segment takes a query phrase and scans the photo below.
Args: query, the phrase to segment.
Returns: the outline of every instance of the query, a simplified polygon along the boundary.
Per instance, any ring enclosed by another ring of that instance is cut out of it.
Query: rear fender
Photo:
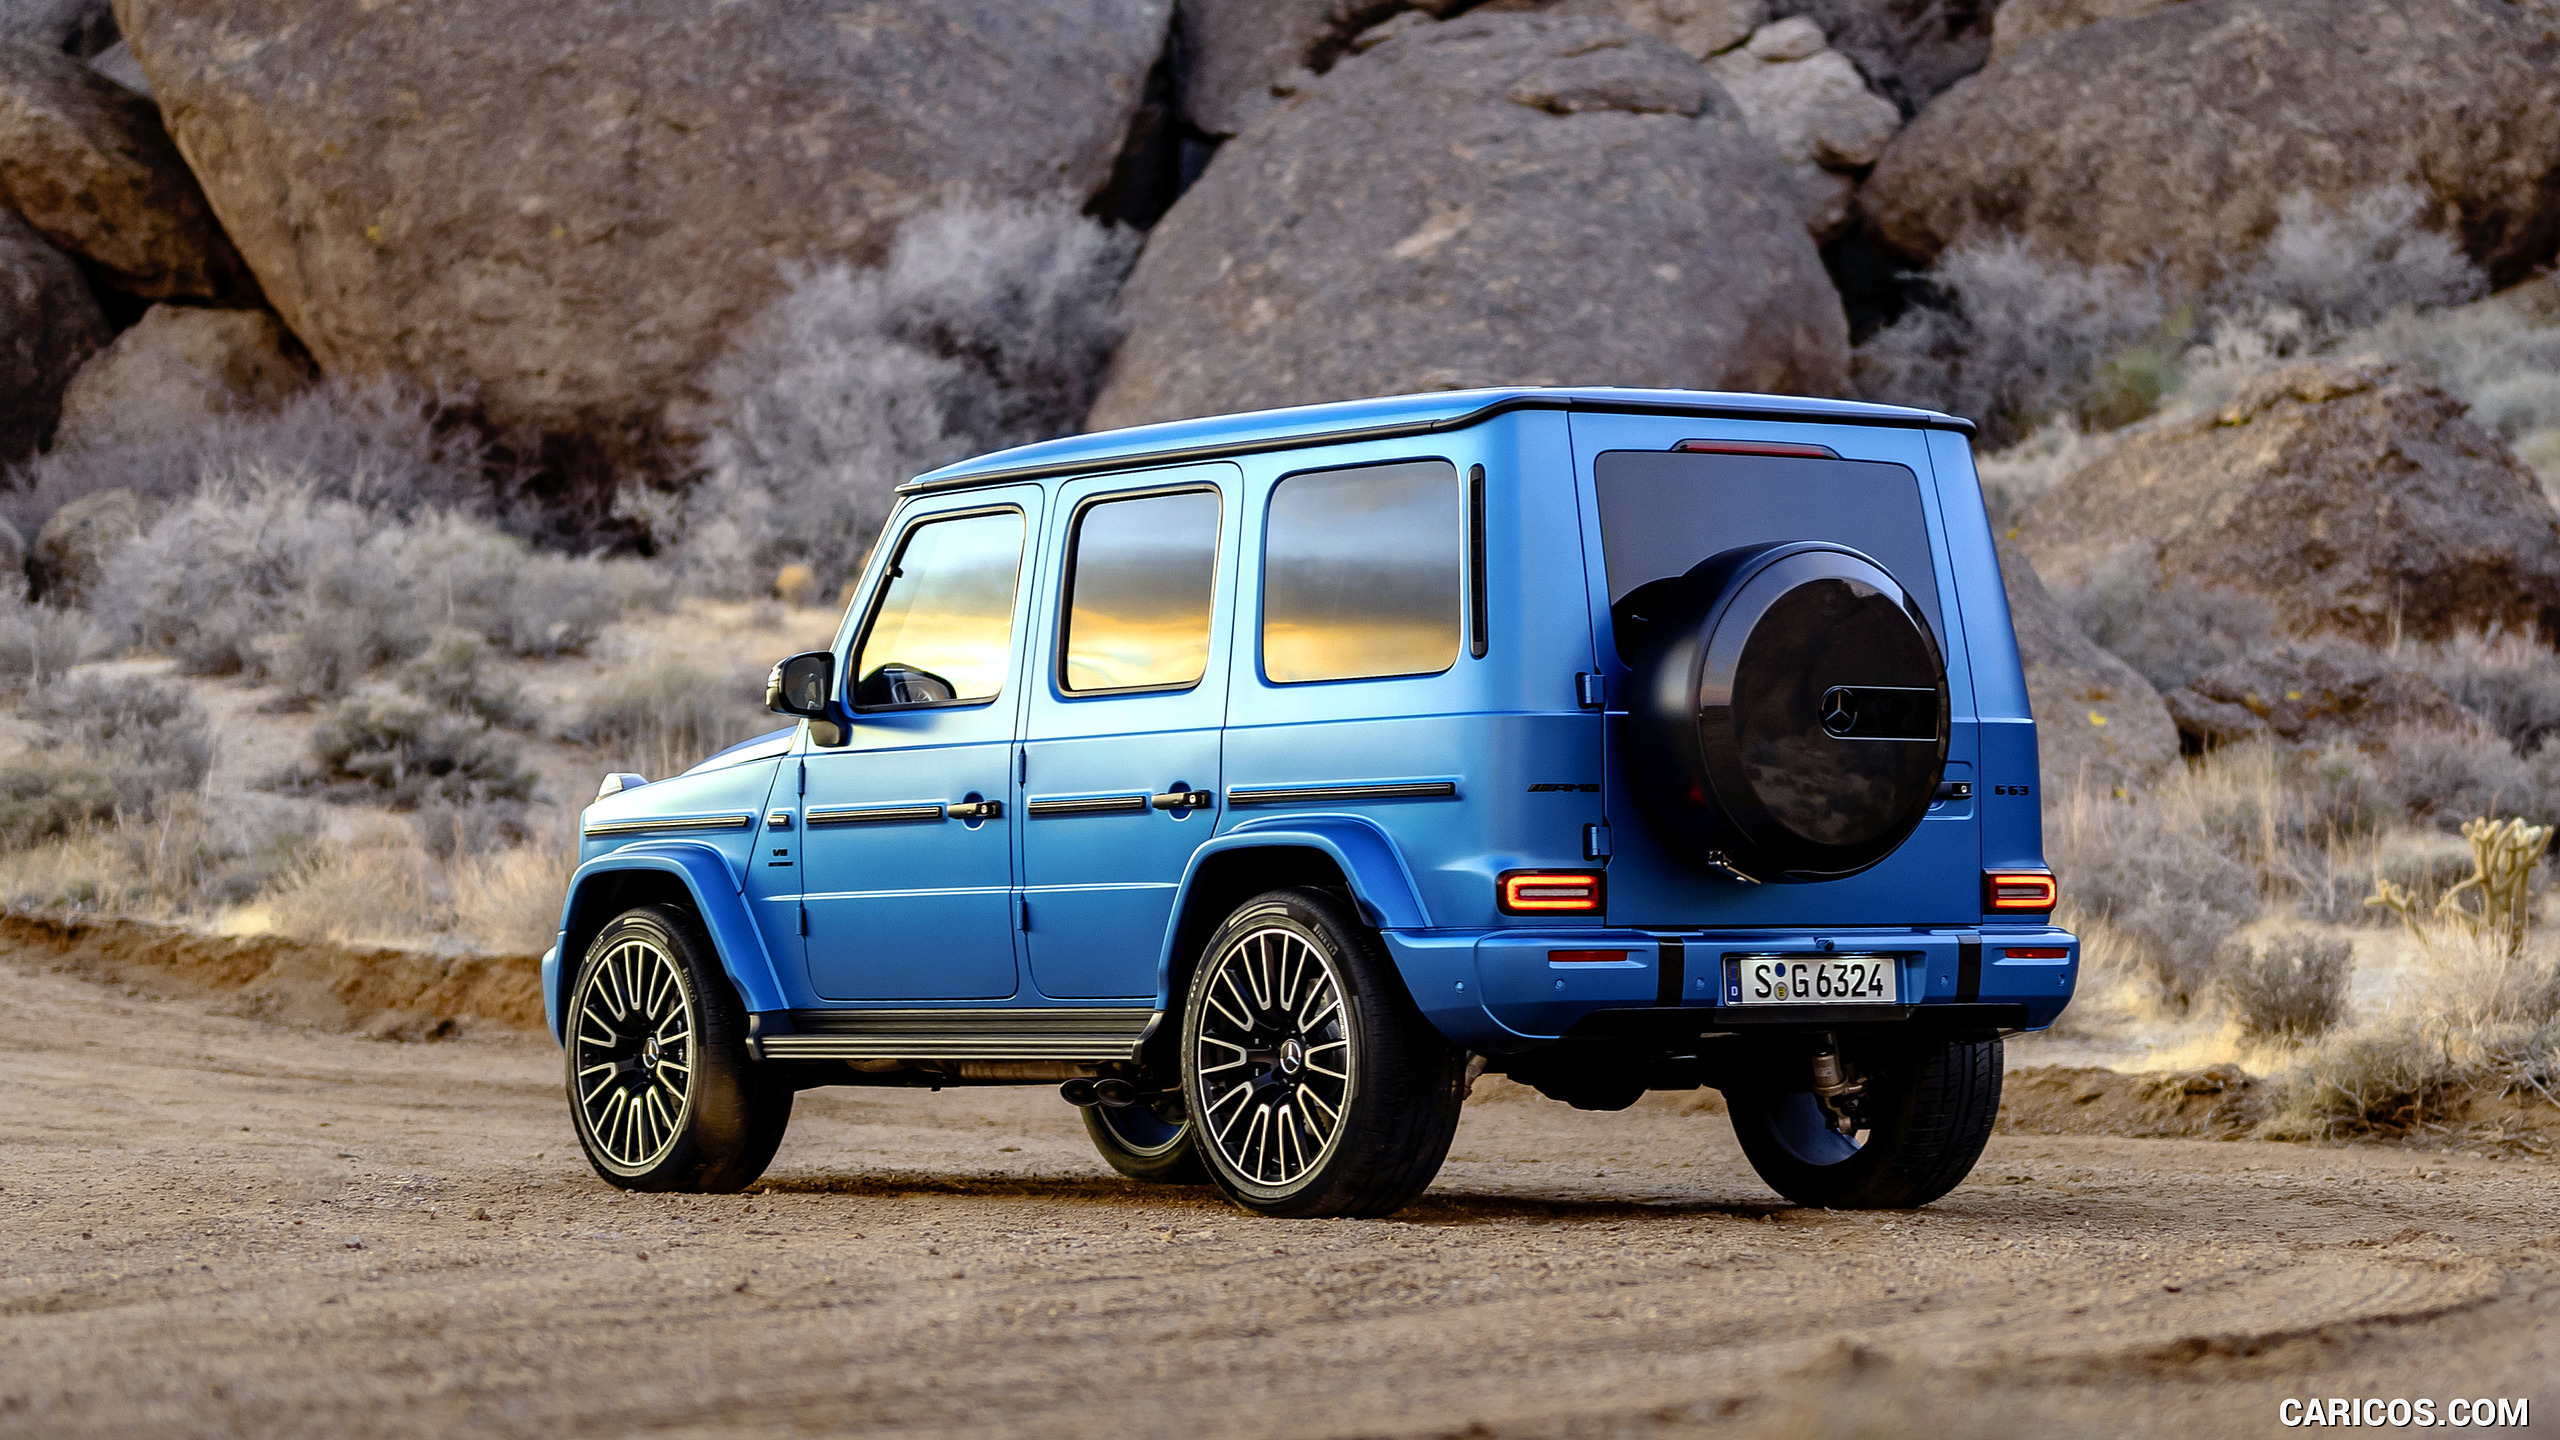
[[[1341,875],[1366,923],[1383,930],[1425,929],[1431,923],[1410,869],[1391,839],[1374,822],[1352,816],[1277,816],[1244,823],[1199,847],[1186,870],[1159,957],[1157,1007],[1170,1013],[1180,1003],[1175,991],[1188,958],[1184,952],[1214,929],[1233,905],[1265,888],[1301,882],[1289,867],[1275,867],[1272,886],[1254,886],[1228,900],[1230,886],[1202,884],[1204,872],[1231,872],[1241,853],[1256,850],[1318,852]]]
[[[707,930],[722,963],[749,1013],[789,1009],[779,974],[748,909],[733,869],[716,847],[697,841],[669,839],[638,842],[599,856],[580,866],[571,879],[564,908],[556,962],[545,976],[546,1015],[556,1042],[562,1038],[566,993],[593,937],[630,903],[646,903],[653,898],[675,898],[671,889],[678,885]]]

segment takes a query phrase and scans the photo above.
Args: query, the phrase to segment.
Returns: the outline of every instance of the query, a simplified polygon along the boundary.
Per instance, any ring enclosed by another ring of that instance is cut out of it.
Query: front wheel
[[[1374,936],[1333,896],[1309,888],[1267,892],[1239,907],[1209,940],[1188,990],[1181,1044],[1183,1094],[1211,1179],[1235,1204],[1259,1214],[1293,1218],[1388,1215],[1418,1196],[1435,1177],[1457,1128],[1467,1056],[1440,1036],[1416,1009]]]
[[[1728,1109],[1737,1138],[1754,1169],[1775,1191],[1798,1204],[1831,1209],[1914,1209],[1940,1198],[1964,1179],[1981,1154],[1996,1122],[2003,1072],[2003,1045],[1997,1037],[1978,1041],[1924,1041],[1847,1057],[1864,1069],[1865,1090],[1850,1111],[1825,1103],[1811,1090],[1769,1086],[1728,1091]],[[1850,1113],[1850,1132],[1842,1133],[1837,1116]]]
[[[676,907],[652,904],[625,912],[602,930],[586,952],[570,995],[565,1024],[568,1092],[578,1139],[594,1170],[608,1182],[631,1190],[718,1192],[740,1190],[760,1176],[778,1148],[790,1115],[793,1091],[759,1069],[746,1053],[744,1010],[698,920]]]

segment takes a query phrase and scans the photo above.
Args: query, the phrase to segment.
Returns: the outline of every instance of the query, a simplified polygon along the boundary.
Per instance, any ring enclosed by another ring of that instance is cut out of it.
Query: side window
[[[1186,687],[1197,683],[1207,670],[1222,502],[1215,491],[1193,491],[1096,502],[1078,516],[1072,540],[1061,670],[1062,687],[1072,693]]]
[[[1454,665],[1460,641],[1462,596],[1461,489],[1456,468],[1445,460],[1424,460],[1300,474],[1284,478],[1274,489],[1268,514],[1264,557],[1262,646],[1264,673],[1275,684],[1438,673]]]
[[[1000,694],[1008,668],[1015,599],[1023,549],[1024,525],[1020,512],[1006,511],[924,522],[908,532],[887,575],[884,591],[854,663],[853,705],[866,710],[987,701]]]

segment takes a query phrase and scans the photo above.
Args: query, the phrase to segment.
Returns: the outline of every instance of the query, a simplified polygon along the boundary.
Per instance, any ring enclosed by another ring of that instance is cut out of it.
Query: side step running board
[[[966,1060],[1134,1061],[1140,1044],[1155,1030],[1163,1012],[1137,1007],[934,1009],[794,1011],[751,1016],[749,1053],[758,1060],[927,1059]]]

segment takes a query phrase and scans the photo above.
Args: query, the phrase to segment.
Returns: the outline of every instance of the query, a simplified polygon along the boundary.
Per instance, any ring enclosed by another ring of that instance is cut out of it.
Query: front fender
[[[1216,857],[1240,850],[1301,847],[1327,854],[1344,876],[1366,922],[1386,931],[1428,928],[1428,914],[1410,870],[1391,838],[1376,823],[1357,816],[1272,816],[1248,821],[1202,845],[1192,856],[1182,880],[1159,954],[1157,1006],[1168,1011],[1176,1003],[1170,989],[1183,929],[1201,872]]]
[[[684,884],[726,970],[749,1013],[790,1008],[777,969],[745,901],[740,884],[726,857],[717,848],[699,841],[666,839],[636,842],[582,863],[571,879],[563,911],[557,964],[545,967],[558,975],[546,974],[546,1012],[556,1042],[561,1040],[566,988],[583,956],[568,954],[570,938],[584,927],[590,934],[610,918],[582,915],[582,901],[592,900],[610,878],[642,871],[669,874]]]

